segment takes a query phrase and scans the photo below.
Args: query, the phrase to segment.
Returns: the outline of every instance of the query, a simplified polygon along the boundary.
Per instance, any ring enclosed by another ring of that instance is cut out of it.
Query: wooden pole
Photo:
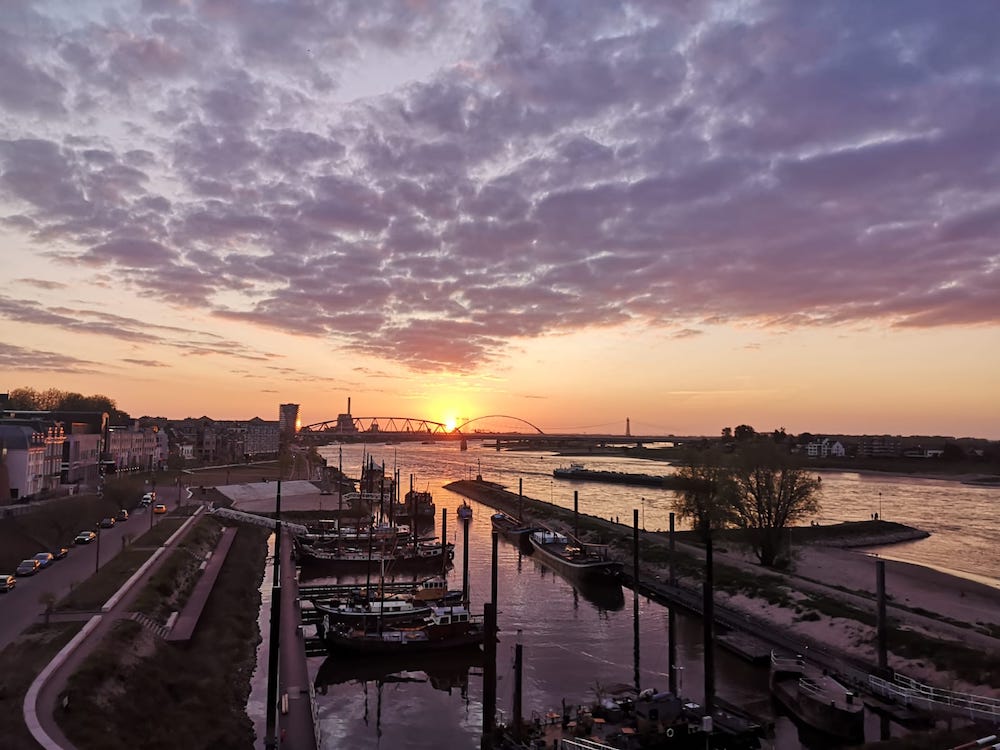
[[[671,604],[668,609],[668,671],[669,691],[677,697],[677,674],[678,670],[677,655],[676,620],[675,605]],[[669,545],[670,549],[669,562],[669,575],[668,580],[671,586],[676,586],[674,559],[675,529],[675,515],[672,511],[669,515]]]
[[[713,546],[711,528],[707,528],[705,555],[705,578],[703,586],[703,635],[705,700],[704,705],[706,716],[712,716],[714,709],[715,687],[714,658],[714,643]]]
[[[447,538],[447,509],[443,507],[441,512],[442,518],[441,550],[442,556],[442,567],[441,571],[442,575],[447,573],[448,557],[446,552]],[[414,529],[414,535],[416,530]]]
[[[883,678],[888,670],[887,625],[885,574],[885,560],[876,560],[877,593],[877,620],[876,624],[877,634],[877,649],[878,667]]]
[[[638,592],[639,572],[639,509],[633,509],[633,614],[634,660],[634,680],[636,693],[641,692],[640,665],[640,640],[639,617],[639,596]]]

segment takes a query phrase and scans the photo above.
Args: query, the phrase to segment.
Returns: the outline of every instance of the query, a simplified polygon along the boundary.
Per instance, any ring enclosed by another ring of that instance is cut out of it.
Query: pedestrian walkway
[[[206,604],[237,533],[236,527],[227,527],[223,531],[215,550],[205,565],[201,576],[186,603],[166,637],[167,642],[185,642],[191,639]]]

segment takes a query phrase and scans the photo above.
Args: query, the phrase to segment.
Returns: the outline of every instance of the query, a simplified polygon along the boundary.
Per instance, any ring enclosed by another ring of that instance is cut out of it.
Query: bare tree
[[[737,526],[753,531],[752,540],[754,550],[761,564],[773,568],[780,560],[786,529],[795,522],[818,512],[820,482],[803,469],[790,465],[787,456],[770,441],[759,441],[745,446],[732,473],[732,494],[730,501]]]
[[[712,529],[721,529],[735,521],[729,500],[732,481],[720,450],[699,450],[693,449],[685,453],[676,474],[680,485],[674,504],[675,511],[681,519],[689,519],[704,541]]]

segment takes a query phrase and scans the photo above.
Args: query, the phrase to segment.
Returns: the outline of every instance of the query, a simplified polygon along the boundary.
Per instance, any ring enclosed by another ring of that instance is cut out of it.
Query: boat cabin
[[[470,618],[469,612],[463,607],[432,607],[430,618],[433,624],[440,625],[469,622]]]

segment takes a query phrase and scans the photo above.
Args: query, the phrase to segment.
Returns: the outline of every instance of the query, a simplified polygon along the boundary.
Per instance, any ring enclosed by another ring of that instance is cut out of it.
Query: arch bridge
[[[299,430],[300,435],[320,434],[325,435],[368,435],[389,433],[393,435],[448,435],[454,433],[460,434],[460,430],[449,431],[445,424],[430,420],[407,417],[382,416],[376,417],[355,417],[351,415],[341,415],[336,419],[323,421],[303,426]]]
[[[468,420],[450,430],[444,423],[420,418],[392,416],[358,417],[348,414],[341,414],[335,419],[318,422],[300,427],[298,437],[305,440],[320,440],[334,438],[344,440],[369,440],[374,438],[411,439],[458,439],[475,436],[511,435],[526,434],[508,430],[470,429],[470,425],[496,419],[512,420],[524,424],[536,435],[546,435],[541,428],[524,419],[508,415],[487,415]]]

